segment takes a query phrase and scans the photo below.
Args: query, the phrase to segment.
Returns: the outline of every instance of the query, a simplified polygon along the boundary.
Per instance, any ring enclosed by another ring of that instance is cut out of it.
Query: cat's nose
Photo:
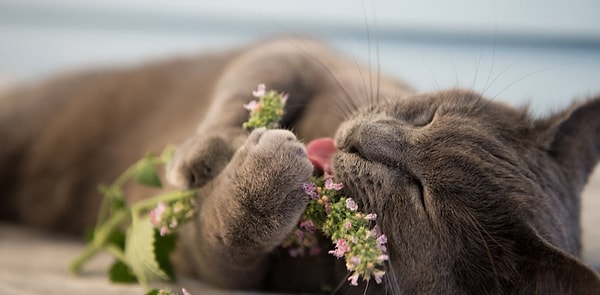
[[[344,152],[354,154],[371,161],[380,162],[389,165],[401,161],[405,158],[407,153],[409,153],[408,148],[409,144],[406,132],[402,127],[384,122],[370,122],[358,124],[354,127],[340,143],[339,149]]]
[[[340,144],[338,144],[338,149],[344,152],[361,156],[362,152],[362,148],[360,140],[360,135],[355,134],[357,130],[352,130],[343,141],[342,140]]]

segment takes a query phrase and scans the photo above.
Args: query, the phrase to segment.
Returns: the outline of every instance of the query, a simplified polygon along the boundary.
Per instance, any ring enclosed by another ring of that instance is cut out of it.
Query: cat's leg
[[[186,227],[182,235],[186,250],[193,259],[196,272],[205,280],[221,287],[254,289],[262,287],[262,280],[266,270],[268,254],[283,241],[297,223],[308,201],[308,197],[301,189],[302,182],[309,178],[313,170],[312,164],[307,158],[304,145],[297,141],[293,133],[285,130],[273,130],[257,129],[252,132],[247,140],[234,155],[231,161],[217,177],[201,189],[198,216],[193,225]]]
[[[288,38],[267,41],[246,49],[230,61],[221,75],[213,92],[213,97],[205,117],[199,125],[196,133],[178,147],[174,158],[169,165],[167,175],[170,182],[178,187],[200,187],[216,176],[227,163],[233,154],[245,141],[249,132],[242,129],[243,122],[248,121],[249,112],[242,106],[255,98],[252,94],[259,84],[265,84],[268,91],[272,89],[289,94],[285,109],[285,114],[281,123],[284,128],[293,126],[297,133],[305,139],[309,137],[301,131],[305,129],[321,131],[320,136],[331,136],[339,122],[331,122],[332,118],[341,119],[330,115],[314,116],[314,125],[304,127],[295,125],[306,112],[328,111],[327,105],[332,105],[321,98],[329,96],[334,97],[342,91],[335,75],[344,76],[346,72],[341,70],[343,64],[354,69],[355,65],[348,65],[348,61],[340,57],[327,47],[313,40]]]

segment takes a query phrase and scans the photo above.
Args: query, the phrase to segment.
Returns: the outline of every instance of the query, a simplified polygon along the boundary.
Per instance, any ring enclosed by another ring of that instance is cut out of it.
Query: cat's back
[[[213,87],[221,72],[235,52],[225,53],[205,54],[201,56],[165,61],[128,68],[100,70],[59,76],[47,81],[15,88],[4,92],[0,100],[0,218],[17,219],[34,225],[79,231],[93,223],[99,200],[88,196],[99,195],[95,191],[98,182],[108,182],[147,151],[159,152],[166,144],[178,142],[193,132],[207,109]],[[70,208],[79,208],[76,212],[64,213]]]

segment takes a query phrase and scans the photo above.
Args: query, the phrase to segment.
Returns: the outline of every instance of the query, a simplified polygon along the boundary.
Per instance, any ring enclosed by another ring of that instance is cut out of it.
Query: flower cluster
[[[258,98],[258,100],[253,100],[246,104],[244,104],[244,108],[250,111],[250,117],[248,121],[243,124],[243,128],[254,128],[265,127],[269,129],[278,128],[279,126],[279,122],[284,113],[284,107],[289,95],[270,90],[267,93],[265,84],[259,84],[256,90],[252,92],[254,97]]]
[[[325,177],[315,177],[309,182],[303,184],[303,190],[311,199],[298,225],[295,230],[282,245],[293,257],[305,255],[307,249],[310,256],[320,252],[315,234],[316,229],[320,230],[334,242],[335,248],[328,252],[336,257],[345,259],[347,269],[352,273],[348,279],[352,285],[358,285],[358,278],[368,281],[372,276],[377,283],[381,283],[384,274],[383,265],[388,259],[386,244],[388,238],[381,233],[377,225],[373,225],[377,217],[376,213],[364,214],[358,211],[358,205],[353,199],[340,196],[339,192],[343,187],[343,183],[335,183],[330,175]]]
[[[352,285],[358,285],[358,278],[368,281],[372,276],[377,283],[381,283],[384,274],[383,265],[388,259],[386,245],[387,237],[381,233],[378,226],[374,224],[377,217],[375,213],[365,214],[359,212],[357,203],[353,199],[343,197],[339,194],[344,184],[334,182],[332,175],[327,174],[322,177],[314,177],[308,182],[302,184],[303,190],[311,199],[297,226],[281,245],[288,250],[289,255],[293,257],[319,254],[321,250],[318,245],[318,231],[331,238],[336,248],[328,252],[338,258],[345,258],[347,268],[351,273],[348,279]],[[267,93],[265,84],[260,84],[256,90],[251,93],[258,99],[245,104],[244,108],[250,111],[250,118],[242,127],[247,128],[265,127],[270,129],[279,127],[278,123],[284,113],[284,108],[288,95],[271,90]]]
[[[150,222],[159,230],[161,237],[171,233],[180,225],[186,222],[192,218],[195,212],[195,206],[194,199],[190,197],[179,199],[169,203],[159,202],[155,208],[149,212]]]

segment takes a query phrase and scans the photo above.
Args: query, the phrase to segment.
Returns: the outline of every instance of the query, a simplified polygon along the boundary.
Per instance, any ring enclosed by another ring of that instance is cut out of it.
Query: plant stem
[[[118,259],[123,262],[123,263],[128,264],[127,260],[123,251],[119,248],[113,245],[107,245],[105,248],[105,250],[113,255]]]
[[[177,200],[189,197],[193,197],[197,192],[197,190],[187,190],[185,191],[181,191],[171,192],[163,194],[147,199],[137,202],[131,206],[132,215],[137,215],[140,211],[150,209],[156,206],[159,202],[168,202]]]
[[[93,257],[101,248],[101,247],[96,246],[98,245],[92,243],[88,243],[82,253],[74,260],[73,260],[69,266],[69,270],[72,274],[76,275],[79,274],[80,270],[84,263],[85,263]]]
[[[113,183],[110,187],[111,188],[115,188],[115,187],[119,188],[121,187],[128,181],[135,176],[136,172],[138,168],[139,164],[142,160],[140,160],[131,166],[118,177]]]
[[[82,254],[77,257],[70,265],[69,270],[74,274],[78,274],[83,264],[84,264],[101,250],[106,247],[106,243],[112,233],[130,217],[130,212],[127,210],[119,210],[102,224],[98,226],[94,232],[94,237],[92,241],[88,243]]]

